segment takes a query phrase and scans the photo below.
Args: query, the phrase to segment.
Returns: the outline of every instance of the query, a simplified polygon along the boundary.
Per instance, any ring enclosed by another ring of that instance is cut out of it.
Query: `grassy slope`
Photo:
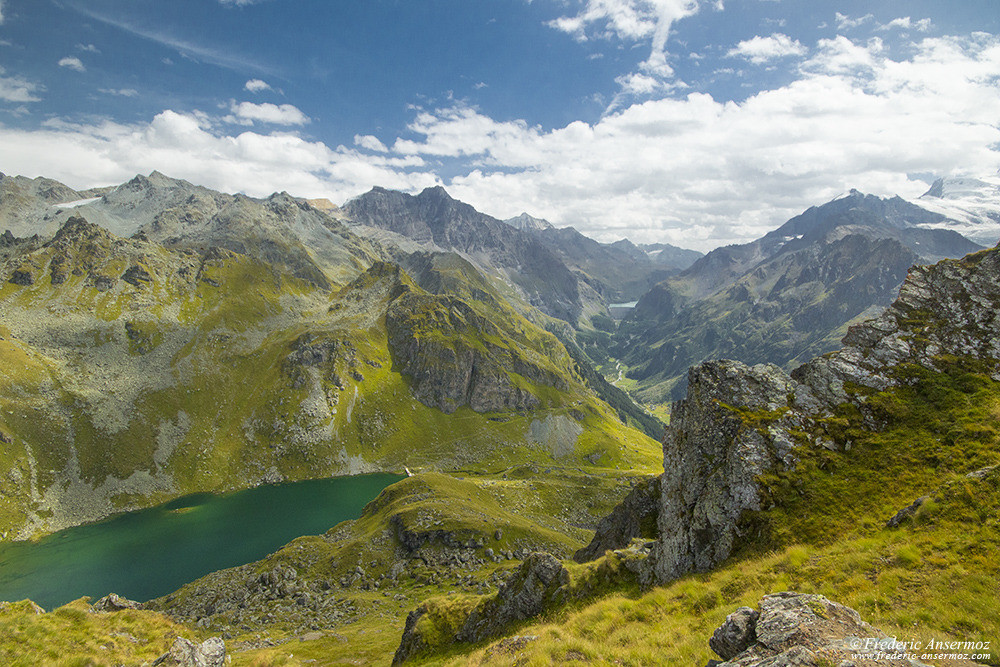
[[[46,247],[31,256],[37,281],[31,286],[0,284],[4,321],[21,336],[1,336],[0,430],[13,440],[1,449],[10,474],[2,476],[1,490],[15,500],[0,511],[0,530],[11,536],[33,510],[38,531],[53,511],[27,499],[75,475],[88,488],[108,483],[92,514],[143,506],[195,491],[234,489],[277,476],[292,479],[403,468],[494,470],[532,462],[554,462],[554,453],[528,436],[534,419],[573,414],[585,431],[572,452],[557,463],[603,468],[630,467],[638,450],[645,466],[656,461],[656,443],[626,426],[578,380],[568,377],[566,390],[526,384],[543,402],[533,413],[478,414],[465,407],[448,416],[411,398],[407,378],[393,370],[381,316],[390,298],[375,275],[331,295],[244,256],[224,251],[205,261],[191,253],[171,253],[153,244],[119,240],[90,260],[101,275],[119,276],[130,264],[121,257],[141,258],[154,279],[141,290],[120,282],[111,290],[99,292],[83,274],[54,287],[45,269],[53,251]],[[481,316],[501,325],[514,346],[555,373],[565,375],[569,357],[555,338],[530,323],[490,292],[483,279],[459,292]],[[340,344],[336,358],[322,365],[290,370],[286,362],[303,335]],[[470,281],[470,276],[445,268],[449,285]],[[177,264],[188,267],[197,280],[180,279]],[[72,523],[72,517],[56,517],[51,527]],[[35,464],[27,464],[26,447],[33,453]],[[58,514],[59,497],[48,500]],[[457,332],[467,343],[471,333]]]
[[[942,358],[942,374],[906,366],[898,372],[912,379],[912,384],[868,397],[882,426],[876,431],[866,428],[858,411],[845,408],[826,425],[838,444],[852,443],[847,451],[803,450],[796,469],[766,478],[773,509],[745,517],[746,541],[729,561],[713,572],[693,575],[644,593],[630,583],[608,596],[599,589],[595,597],[552,611],[539,621],[510,631],[539,638],[519,646],[507,639],[480,647],[447,647],[437,656],[425,658],[425,664],[549,664],[576,660],[601,664],[703,664],[713,656],[706,643],[712,632],[739,605],[754,606],[763,595],[783,590],[820,593],[858,610],[866,620],[901,640],[993,641],[1000,636],[1000,618],[994,613],[1000,575],[1000,467],[976,479],[966,474],[1000,463],[1000,441],[995,426],[1000,398],[1000,384],[979,372],[978,363]],[[885,528],[885,521],[920,496],[931,496],[913,519],[896,529]],[[766,428],[767,415],[746,415],[748,428]],[[1000,665],[1000,651],[995,651],[989,664]]]
[[[180,625],[155,612],[127,610],[113,613],[94,613],[89,610],[88,598],[83,598],[41,615],[30,602],[0,603],[0,661],[10,667],[33,667],[40,664],[69,667],[149,664],[168,650],[176,637],[181,636],[198,642],[208,636]]]

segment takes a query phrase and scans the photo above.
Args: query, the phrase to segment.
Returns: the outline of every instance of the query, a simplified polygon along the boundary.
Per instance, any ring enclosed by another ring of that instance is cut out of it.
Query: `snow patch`
[[[53,208],[64,209],[74,208],[90,204],[99,201],[100,197],[91,198],[62,203],[53,205]]]

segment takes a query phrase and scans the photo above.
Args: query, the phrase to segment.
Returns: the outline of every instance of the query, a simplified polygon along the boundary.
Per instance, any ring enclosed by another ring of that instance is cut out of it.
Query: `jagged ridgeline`
[[[79,193],[46,179],[2,178],[0,212],[10,231],[0,241],[0,486],[6,501],[0,509],[0,528],[6,539],[22,538],[197,491],[235,489],[270,482],[402,468],[496,470],[531,463],[611,470],[651,464],[656,443],[627,425],[588,387],[562,343],[522,314],[544,323],[546,317],[521,300],[516,305],[467,260],[449,253],[408,253],[359,237],[343,224],[341,212],[280,193],[262,200],[223,194],[155,173],[109,189]]]
[[[953,222],[947,217],[896,197],[887,200],[855,191],[821,206],[811,208],[754,242],[715,249],[682,272],[662,282],[644,294],[618,330],[613,352],[629,365],[628,376],[637,381],[637,394],[650,402],[682,397],[688,367],[711,359],[730,358],[750,364],[771,362],[788,370],[820,354],[835,350],[848,327],[876,314],[893,300],[910,266],[974,252],[982,247],[945,226]]]

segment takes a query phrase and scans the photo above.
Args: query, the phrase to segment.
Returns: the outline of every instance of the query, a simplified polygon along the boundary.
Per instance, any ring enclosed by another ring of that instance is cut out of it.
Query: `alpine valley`
[[[255,561],[192,577],[190,583],[150,600],[81,597],[46,612],[31,600],[0,602],[0,659],[4,664],[149,665],[445,664],[1000,665],[1000,616],[1000,427],[1000,190],[992,178],[940,180],[914,201],[851,192],[810,208],[756,241],[700,253],[666,244],[603,243],[525,214],[503,222],[433,187],[413,195],[377,187],[341,205],[279,192],[263,199],[227,194],[153,172],[117,186],[78,191],[50,179],[0,175],[0,576],[5,548],[111,517],[207,494],[377,472],[407,475],[366,504],[359,517],[298,538]],[[859,654],[854,639],[971,645],[927,659]]]

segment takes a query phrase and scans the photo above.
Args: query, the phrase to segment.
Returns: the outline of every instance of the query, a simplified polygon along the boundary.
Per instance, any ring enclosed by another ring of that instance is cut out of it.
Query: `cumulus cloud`
[[[730,57],[743,57],[755,64],[762,64],[780,58],[792,56],[802,56],[809,52],[807,48],[799,42],[782,33],[775,33],[767,37],[756,36],[749,40],[741,41],[726,54]]]
[[[264,81],[259,79],[251,79],[246,82],[244,88],[248,91],[256,93],[268,90],[272,90],[272,87]]]
[[[853,18],[851,16],[835,12],[835,19],[839,30],[849,30],[859,27],[864,24],[874,20],[874,15],[870,13],[859,17]]]
[[[249,102],[240,102],[232,101],[230,105],[231,114],[223,118],[225,122],[251,126],[255,123],[262,123],[282,125],[305,125],[311,121],[303,112],[293,105],[289,104],[276,105],[269,103],[256,104]]]
[[[884,31],[890,30],[896,28],[904,30],[916,30],[919,32],[928,32],[932,26],[931,20],[927,18],[914,21],[908,16],[895,19],[884,25],[880,25],[878,29]]]
[[[80,58],[68,56],[57,61],[59,66],[71,69],[80,72],[86,71],[86,69]]]
[[[219,190],[261,196],[283,190],[306,197],[326,197],[339,202],[379,184],[396,189],[415,191],[441,183],[434,175],[413,169],[424,166],[419,157],[374,156],[343,148],[332,149],[320,142],[311,142],[287,133],[265,134],[249,131],[232,136],[212,132],[201,117],[167,110],[155,116],[150,122],[138,125],[125,125],[109,122],[91,125],[50,123],[37,130],[23,130],[0,125],[0,145],[4,145],[4,171],[29,176],[44,175],[80,188],[94,185],[120,183],[137,174],[156,170]]]
[[[35,94],[44,90],[44,87],[40,84],[30,81],[18,76],[5,76],[5,71],[3,67],[0,67],[0,100],[8,102],[18,103],[37,102],[41,99]]]
[[[880,42],[855,43],[842,36],[822,43],[797,80],[785,86],[761,92],[741,103],[719,101],[698,92],[681,99],[653,99],[613,113],[592,124],[577,122],[550,131],[518,122],[497,122],[474,109],[459,107],[420,113],[409,129],[423,138],[397,141],[393,148],[404,154],[470,158],[474,168],[447,185],[452,194],[502,218],[526,210],[559,224],[569,224],[606,241],[628,235],[637,240],[664,240],[701,249],[757,237],[809,206],[825,201],[853,187],[880,195],[919,196],[927,184],[909,179],[906,174],[992,173],[1000,166],[999,98],[995,94],[995,77],[1000,76],[1000,39],[985,35],[971,39],[928,39],[916,45],[914,58],[899,63],[886,57]]]

